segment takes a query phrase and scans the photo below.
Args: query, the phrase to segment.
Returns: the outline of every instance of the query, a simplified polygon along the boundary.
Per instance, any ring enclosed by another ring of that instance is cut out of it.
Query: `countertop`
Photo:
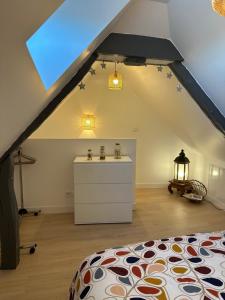
[[[104,160],[100,160],[99,156],[94,156],[93,155],[92,160],[88,160],[87,157],[88,156],[77,156],[74,160],[73,162],[76,163],[80,164],[81,163],[88,163],[92,164],[97,163],[128,163],[132,162],[132,159],[128,156],[121,156],[121,159],[116,159],[112,156],[106,156],[106,159]]]

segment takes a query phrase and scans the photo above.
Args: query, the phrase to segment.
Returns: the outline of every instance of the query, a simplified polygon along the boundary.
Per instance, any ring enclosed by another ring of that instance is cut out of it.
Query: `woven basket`
[[[212,4],[213,10],[219,14],[219,15],[224,16],[225,16],[225,0],[212,0]]]
[[[200,182],[197,180],[191,180],[189,181],[191,186],[192,186],[192,193],[194,193],[194,194],[202,196],[203,200],[206,197],[207,193],[207,189],[204,184]]]

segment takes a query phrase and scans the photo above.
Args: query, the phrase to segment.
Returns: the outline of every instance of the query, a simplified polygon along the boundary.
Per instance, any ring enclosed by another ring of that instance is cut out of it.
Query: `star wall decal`
[[[92,76],[95,75],[96,75],[96,73],[95,69],[91,68],[90,71],[89,71]]]
[[[85,84],[81,81],[79,85],[78,85],[80,89],[81,90],[85,90]]]
[[[162,72],[163,71],[163,67],[161,65],[157,67],[158,72]]]
[[[177,92],[181,92],[182,91],[182,87],[181,84],[178,84],[177,87]]]
[[[106,65],[104,61],[101,63],[101,65],[102,69],[106,69]]]
[[[173,75],[172,72],[168,72],[170,73],[167,73],[167,78],[170,79],[174,76]]]

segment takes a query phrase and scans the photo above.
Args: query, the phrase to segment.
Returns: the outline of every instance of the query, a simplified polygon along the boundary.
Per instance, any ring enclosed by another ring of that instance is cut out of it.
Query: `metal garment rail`
[[[31,215],[38,216],[41,211],[40,210],[28,211],[25,207],[24,203],[24,199],[23,176],[23,171],[22,166],[25,165],[35,164],[36,160],[36,159],[23,153],[22,147],[19,147],[19,148],[16,155],[14,157],[15,160],[14,164],[19,166],[19,177],[20,191],[20,195],[21,207],[19,210],[19,215],[23,216],[26,215]]]

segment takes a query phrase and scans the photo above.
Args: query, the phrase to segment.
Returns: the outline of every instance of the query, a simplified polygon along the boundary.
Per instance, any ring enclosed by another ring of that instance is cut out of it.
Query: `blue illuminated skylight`
[[[26,44],[33,61],[46,89],[50,88],[62,75],[71,65],[90,45],[127,4],[128,4],[129,0],[65,0],[64,2],[46,21],[28,40]]]

